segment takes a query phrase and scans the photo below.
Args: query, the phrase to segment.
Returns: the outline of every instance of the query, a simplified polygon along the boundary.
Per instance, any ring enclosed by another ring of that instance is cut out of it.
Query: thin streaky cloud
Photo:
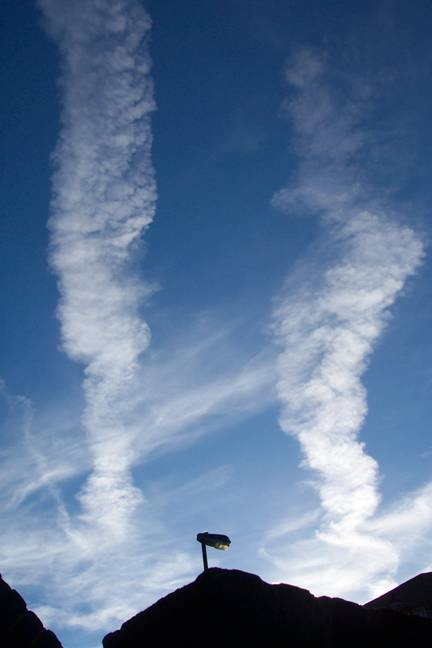
[[[135,511],[126,536],[114,538],[111,533],[103,533],[81,507],[71,504],[72,497],[92,467],[92,456],[85,436],[79,434],[80,429],[65,430],[63,420],[50,422],[66,436],[54,444],[44,437],[46,430],[37,416],[29,420],[28,437],[42,460],[41,464],[35,460],[35,454],[24,442],[24,426],[26,411],[20,408],[18,419],[13,421],[16,443],[0,460],[0,481],[4,495],[0,500],[3,524],[0,533],[0,559],[3,574],[17,586],[37,582],[44,583],[36,606],[46,624],[101,632],[110,630],[161,596],[191,579],[200,567],[199,557],[177,546],[179,542],[188,547],[188,539],[168,531],[161,512],[168,503],[183,501],[194,492],[225,483],[233,472],[228,468],[204,474],[172,493],[167,491],[162,478],[159,492],[146,488]],[[157,453],[173,451],[207,433],[217,431],[245,419],[274,402],[274,356],[263,354],[250,358],[239,347],[235,331],[223,333],[219,321],[199,326],[199,344],[194,343],[196,330],[189,326],[189,335],[165,342],[163,350],[148,352],[147,362],[138,372],[137,386],[130,392],[136,413],[129,418],[128,437],[134,438],[129,457],[132,466],[151,462]],[[222,346],[230,361],[220,366],[217,351]],[[52,487],[68,502],[68,507],[52,496]]]
[[[318,508],[316,509],[305,513],[294,519],[289,519],[282,522],[273,527],[268,533],[266,537],[266,542],[270,542],[281,538],[285,538],[306,528],[310,527],[322,517],[322,511]]]

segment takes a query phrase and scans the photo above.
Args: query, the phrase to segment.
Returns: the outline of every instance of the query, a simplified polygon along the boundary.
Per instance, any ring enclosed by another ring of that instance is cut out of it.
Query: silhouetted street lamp
[[[207,571],[208,569],[207,555],[206,546],[210,546],[217,549],[222,550],[227,550],[231,543],[231,541],[228,536],[220,534],[213,534],[206,532],[202,533],[197,533],[197,541],[201,543],[204,571]]]

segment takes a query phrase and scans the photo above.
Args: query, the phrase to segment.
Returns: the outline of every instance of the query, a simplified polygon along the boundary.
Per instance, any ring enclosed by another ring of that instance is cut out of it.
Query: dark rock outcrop
[[[122,625],[121,629],[106,636],[103,641],[104,648],[139,648],[170,645],[181,647],[235,646],[262,645],[266,647],[319,648],[356,648],[378,645],[382,647],[432,645],[432,621],[404,615],[394,611],[370,609],[341,599],[325,597],[316,598],[306,590],[286,584],[272,585],[266,583],[257,576],[239,571],[213,568],[198,577],[194,582],[166,596]]]
[[[18,592],[14,590],[2,579],[0,574],[0,644],[1,648],[63,648],[54,633],[44,628],[40,620],[33,611],[28,610],[25,602]]]
[[[390,591],[379,597],[365,604],[365,607],[377,609],[392,609],[404,613],[432,619],[432,572],[419,574]]]

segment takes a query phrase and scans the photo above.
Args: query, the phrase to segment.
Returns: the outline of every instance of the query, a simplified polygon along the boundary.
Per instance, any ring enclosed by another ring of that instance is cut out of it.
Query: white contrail
[[[128,426],[131,406],[128,394],[136,374],[139,357],[149,344],[149,327],[139,316],[139,304],[150,288],[139,279],[132,266],[143,232],[154,218],[156,192],[151,156],[152,139],[150,117],[154,104],[148,47],[150,18],[136,0],[74,0],[70,2],[54,0],[40,0],[49,30],[61,50],[63,103],[61,136],[54,156],[53,213],[50,221],[51,239],[51,263],[57,275],[61,296],[58,313],[61,324],[63,348],[70,357],[85,364],[85,390],[87,405],[84,418],[94,459],[93,471],[81,496],[85,518],[108,527],[115,534],[122,534],[130,512],[140,500],[140,492],[132,486],[129,473],[131,436]]]
[[[357,436],[367,413],[367,395],[361,380],[369,358],[386,324],[390,307],[402,290],[408,277],[416,271],[423,256],[423,245],[412,229],[398,223],[368,197],[362,175],[361,158],[366,137],[361,127],[361,102],[340,101],[326,81],[328,71],[325,60],[304,49],[293,57],[287,68],[287,79],[295,91],[295,97],[285,105],[292,121],[301,163],[295,179],[274,197],[274,204],[292,214],[306,212],[320,215],[325,234],[322,249],[315,250],[316,256],[288,281],[274,311],[274,331],[281,350],[278,361],[278,392],[282,407],[280,425],[285,432],[295,435],[301,444],[306,465],[318,474],[317,487],[324,511],[324,524],[318,536],[327,543],[366,552],[381,552],[382,562],[374,566],[375,571],[395,569],[395,561],[388,545],[364,533],[363,526],[375,513],[379,502],[377,462],[368,454]]]
[[[328,262],[319,280],[312,281],[313,286],[301,285],[285,293],[275,311],[277,337],[283,348],[278,361],[278,394],[284,406],[280,424],[286,432],[295,434],[301,443],[308,466],[320,473],[320,495],[333,530],[353,530],[374,513],[379,500],[377,489],[378,468],[376,463],[365,451],[357,436],[367,412],[366,392],[360,380],[369,357],[386,322],[388,309],[402,289],[406,279],[416,268],[421,257],[421,245],[411,230],[391,224],[384,218],[365,212],[340,224],[337,233],[336,258]]]

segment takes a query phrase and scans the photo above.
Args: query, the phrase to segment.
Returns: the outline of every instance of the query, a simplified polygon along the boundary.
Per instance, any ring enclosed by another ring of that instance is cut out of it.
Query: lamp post
[[[204,571],[208,570],[207,552],[206,547],[209,546],[221,550],[227,550],[231,543],[231,541],[228,536],[221,534],[211,534],[207,532],[197,533],[197,541],[201,543],[203,562]]]

